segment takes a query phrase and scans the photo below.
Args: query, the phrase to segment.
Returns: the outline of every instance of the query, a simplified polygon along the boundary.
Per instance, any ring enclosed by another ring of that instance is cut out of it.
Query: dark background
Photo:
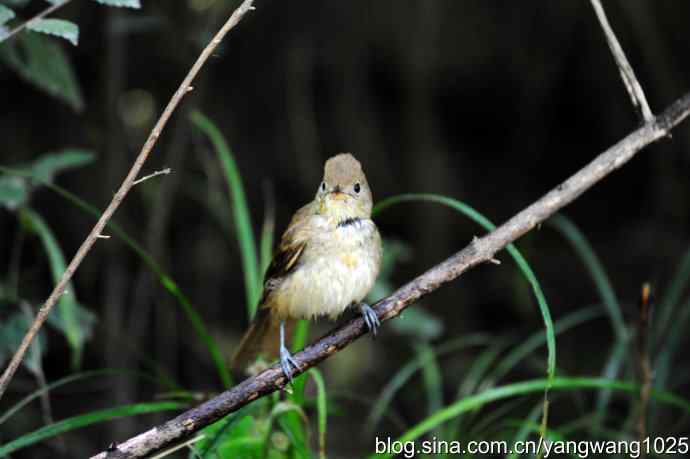
[[[228,359],[247,324],[242,269],[220,165],[206,141],[188,122],[190,109],[199,109],[216,122],[231,145],[243,177],[257,236],[269,196],[275,201],[277,230],[281,232],[293,211],[313,197],[326,159],[339,151],[351,151],[362,162],[376,199],[409,192],[439,193],[463,200],[499,224],[521,210],[640,124],[588,1],[294,1],[258,0],[256,8],[231,32],[209,62],[167,127],[145,167],[147,172],[170,166],[174,173],[135,187],[114,217],[172,276],[204,318]],[[99,157],[91,165],[62,175],[56,183],[103,209],[121,182],[159,114],[205,44],[235,5],[229,1],[144,2],[141,12],[103,8],[92,2],[74,2],[57,14],[81,25],[80,46],[64,45],[74,65],[87,104],[80,114],[32,87],[5,68],[0,69],[2,165],[14,165],[69,145],[93,149]],[[688,126],[680,126],[669,139],[652,146],[566,209],[588,238],[603,263],[630,320],[634,320],[640,284],[648,280],[662,293],[689,244]],[[208,354],[175,303],[134,253],[115,238],[98,242],[74,278],[77,295],[100,319],[85,352],[83,368],[144,368],[138,353],[157,361],[189,389],[211,393],[221,388]],[[605,1],[608,16],[656,113],[690,89],[689,2]],[[504,252],[501,266],[481,266],[417,304],[443,320],[443,340],[476,331],[525,336],[542,328],[541,316],[525,281]],[[391,281],[398,286],[466,245],[481,229],[466,218],[435,204],[401,204],[376,217],[384,238],[404,242],[412,251],[408,261],[397,263]],[[526,235],[518,243],[542,284],[554,318],[601,301],[585,268],[565,240],[547,226]],[[367,337],[324,364],[328,388],[373,399],[397,367],[413,356],[411,340],[389,328],[375,343]],[[158,389],[149,383],[120,378],[61,391],[53,396],[56,418],[154,397]],[[613,338],[608,321],[604,318],[559,339],[558,365],[572,374],[598,375]],[[95,221],[46,189],[32,196],[32,205],[51,225],[66,256],[71,257]],[[69,435],[70,446],[85,454],[138,431],[165,417],[143,416]],[[40,305],[53,286],[39,241],[28,240],[22,264],[21,294]],[[335,457],[370,451],[371,439],[344,435],[353,419],[347,415],[329,419],[329,452]],[[48,381],[69,374],[69,354],[63,338],[52,333],[45,362]],[[0,277],[4,272],[18,225],[13,214],[0,209]],[[422,416],[413,394],[394,404],[409,425]],[[32,378],[20,371],[3,404],[34,388]],[[35,418],[7,427],[9,439],[35,425]],[[461,374],[469,352],[444,368]],[[450,398],[456,391],[451,372],[447,389]],[[367,408],[353,404],[351,417]]]

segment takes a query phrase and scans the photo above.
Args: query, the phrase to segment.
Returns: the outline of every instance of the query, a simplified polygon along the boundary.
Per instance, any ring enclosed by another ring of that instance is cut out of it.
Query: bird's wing
[[[260,304],[266,305],[269,296],[282,279],[296,268],[307,244],[311,233],[309,230],[310,217],[314,214],[313,209],[313,204],[307,204],[296,212],[287,228],[283,234],[264,277],[264,289],[262,298]]]

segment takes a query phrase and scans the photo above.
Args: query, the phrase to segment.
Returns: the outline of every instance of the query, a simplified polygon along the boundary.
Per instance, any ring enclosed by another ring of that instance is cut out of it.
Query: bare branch
[[[493,259],[495,254],[562,208],[570,203],[595,184],[630,160],[640,150],[663,137],[690,113],[690,92],[664,111],[659,117],[636,130],[601,154],[586,166],[540,199],[482,238],[476,238],[467,247],[408,283],[373,307],[381,320],[387,320],[397,316],[412,303],[472,268]],[[242,382],[231,389],[159,426],[153,428],[118,445],[114,451],[102,452],[91,459],[114,459],[143,457],[168,446],[184,440],[224,416],[261,397],[283,388],[287,382],[279,365],[275,365],[261,373]],[[367,331],[363,318],[358,317],[342,325],[293,356],[298,363],[301,373],[341,350]]]
[[[134,186],[135,180],[148,156],[161,134],[170,117],[188,90],[192,82],[209,57],[228,32],[235,27],[245,14],[252,9],[253,0],[245,0],[233,13],[201,53],[164,110],[142,148],[132,167],[112,200],[80,247],[60,280],[44,304],[39,310],[30,328],[8,366],[0,379],[0,399],[4,393],[9,383],[21,362],[32,340],[48,316],[53,307],[62,294],[66,286],[81,263],[101,234],[105,226],[130,190]]]
[[[651,122],[654,117],[649,106],[642,88],[622,48],[609,23],[600,0],[590,0],[602,28],[606,37],[607,42],[617,64],[623,82],[635,108],[645,123]]]
[[[40,19],[54,12],[68,3],[73,0],[64,0],[64,1],[55,3],[43,10],[33,17],[13,29],[4,35],[0,36],[0,43],[4,42],[13,36],[25,29],[28,24],[35,20]]]
[[[171,173],[171,168],[164,168],[164,169],[156,171],[151,174],[145,176],[134,181],[132,185],[137,185],[147,180],[160,175],[167,175]]]

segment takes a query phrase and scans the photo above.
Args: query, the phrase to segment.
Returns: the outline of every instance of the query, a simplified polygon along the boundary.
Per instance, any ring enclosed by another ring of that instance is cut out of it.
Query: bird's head
[[[324,169],[324,177],[317,190],[316,199],[319,204],[319,213],[325,216],[333,217],[340,221],[357,218],[370,218],[373,200],[371,191],[360,163],[349,153],[342,153],[327,159]]]

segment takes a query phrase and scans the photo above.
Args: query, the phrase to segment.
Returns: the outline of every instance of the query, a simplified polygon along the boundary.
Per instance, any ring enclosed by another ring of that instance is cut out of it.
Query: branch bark
[[[176,91],[158,120],[126,177],[110,203],[78,250],[62,277],[44,304],[39,310],[32,324],[15,354],[0,379],[0,399],[4,393],[34,337],[44,323],[52,309],[64,291],[66,286],[83,260],[101,235],[103,229],[135,183],[141,169],[161,134],[170,117],[184,96],[192,89],[191,84],[194,79],[212,53],[228,32],[236,26],[246,13],[252,9],[253,0],[245,0],[233,13],[201,53]]]
[[[669,107],[658,117],[653,119],[602,153],[586,166],[537,201],[485,236],[474,240],[465,248],[411,281],[373,306],[380,319],[387,320],[395,317],[416,300],[458,277],[473,267],[492,260],[497,252],[529,231],[575,199],[605,177],[626,163],[638,152],[650,144],[666,136],[673,128],[690,114],[690,92]],[[283,388],[287,382],[279,365],[275,365],[258,375],[245,380],[231,389],[204,403],[107,451],[92,457],[92,459],[114,459],[143,457],[172,444],[183,440],[226,415],[261,397]],[[367,331],[362,317],[357,317],[335,329],[294,356],[303,372],[343,349]]]

